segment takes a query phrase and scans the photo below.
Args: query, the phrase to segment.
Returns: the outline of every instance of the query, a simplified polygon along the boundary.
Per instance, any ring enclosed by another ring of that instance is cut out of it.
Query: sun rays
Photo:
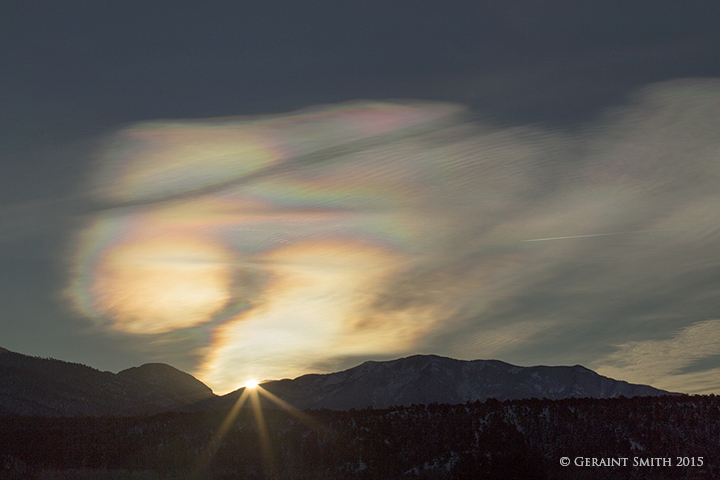
[[[277,468],[270,438],[262,407],[261,396],[265,398],[300,421],[307,426],[315,430],[320,430],[324,427],[311,416],[301,411],[260,386],[256,380],[248,380],[234,404],[213,436],[208,442],[200,457],[196,471],[196,477],[201,478],[203,473],[212,461],[223,442],[223,440],[233,426],[243,406],[249,401],[258,435],[258,443],[267,475],[270,479],[275,476]]]

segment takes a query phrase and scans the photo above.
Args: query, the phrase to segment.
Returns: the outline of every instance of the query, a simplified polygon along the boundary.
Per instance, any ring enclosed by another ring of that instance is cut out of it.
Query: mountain
[[[559,399],[588,397],[602,398],[664,395],[670,393],[648,386],[631,384],[601,376],[582,366],[547,366],[521,367],[495,360],[464,361],[432,355],[418,355],[387,362],[369,361],[348,370],[329,374],[309,374],[297,378],[262,383],[263,388],[300,409],[321,409],[343,410],[437,403],[456,404],[491,398],[502,400],[533,398]],[[84,365],[23,355],[0,348],[0,415],[75,416],[119,415],[124,416],[151,414],[170,410],[193,411],[230,408],[242,393],[241,389],[221,397],[214,395],[210,388],[190,375],[165,364],[153,363],[127,369],[116,374],[97,370]]]
[[[0,348],[0,414],[51,416],[116,415],[138,415],[162,412],[215,396],[211,389],[190,375],[165,364],[148,364],[128,369],[115,374],[101,371],[84,365],[56,360],[33,357],[13,352]]]
[[[321,409],[342,410],[386,407],[403,405],[439,403],[456,404],[491,398],[510,400],[529,398],[561,399],[566,398],[604,398],[666,395],[670,393],[649,386],[632,384],[602,376],[582,366],[545,366],[521,367],[495,360],[482,360],[464,361],[432,355],[417,355],[386,362],[368,361],[358,366],[341,372],[321,375],[315,374],[305,375],[292,380],[287,379],[263,383],[261,387],[301,409]],[[229,408],[242,393],[241,389],[224,396],[212,398],[187,407],[189,410]]]

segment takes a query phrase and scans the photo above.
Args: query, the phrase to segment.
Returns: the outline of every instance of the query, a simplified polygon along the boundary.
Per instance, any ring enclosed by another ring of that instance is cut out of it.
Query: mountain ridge
[[[456,404],[492,398],[507,400],[530,398],[603,398],[664,395],[673,394],[647,385],[636,385],[602,376],[582,365],[521,367],[498,360],[461,360],[435,355],[413,355],[389,361],[367,361],[343,371],[323,374],[306,374],[295,378],[262,382],[261,387],[301,410],[323,409],[344,410],[438,403]],[[0,415],[75,416],[96,416],[101,415],[132,416],[174,411],[198,411],[231,408],[243,392],[244,387],[222,396],[215,395],[210,388],[189,374],[163,363],[150,363],[113,373],[76,363],[25,355],[0,348]],[[263,404],[272,408],[273,404],[263,400]]]
[[[497,360],[461,360],[435,355],[415,355],[389,361],[367,361],[353,368],[329,374],[308,374],[292,379],[273,380],[261,383],[261,387],[300,409],[318,409],[345,410],[369,408],[384,408],[401,405],[440,403],[456,404],[492,398],[500,400],[512,400],[526,398],[608,398],[676,394],[645,385],[638,385],[602,376],[584,366],[543,366],[521,367]],[[212,398],[187,406],[184,410],[230,408],[245,389],[241,388],[226,395]]]
[[[116,374],[80,364],[54,359],[36,357],[0,349],[0,414],[9,415],[64,416],[108,415],[131,416],[158,413],[214,396],[211,389],[190,375],[166,364],[146,364],[140,367],[132,367]]]

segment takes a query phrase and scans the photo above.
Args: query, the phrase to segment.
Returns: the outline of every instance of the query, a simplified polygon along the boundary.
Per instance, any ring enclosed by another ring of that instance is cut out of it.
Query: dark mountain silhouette
[[[457,404],[493,398],[504,400],[531,398],[561,399],[566,398],[603,398],[663,395],[669,393],[649,386],[635,385],[601,376],[582,366],[549,366],[521,367],[494,360],[464,361],[432,355],[418,355],[391,361],[382,362],[368,361],[358,366],[338,373],[304,375],[293,380],[287,379],[262,383],[262,387],[300,409],[321,409],[344,410],[434,403]],[[97,370],[87,366],[58,360],[38,358],[0,349],[0,415],[77,416],[120,415],[127,416],[150,414],[173,410],[196,411],[230,408],[242,393],[241,389],[221,397],[214,395],[210,388],[190,375],[165,364],[155,363],[127,369],[116,374]]]
[[[511,400],[529,398],[561,399],[566,398],[603,398],[665,395],[669,393],[649,386],[632,384],[602,376],[582,366],[547,366],[521,367],[495,360],[482,360],[464,361],[432,355],[418,355],[391,361],[382,362],[368,361],[358,366],[341,372],[322,375],[315,374],[305,375],[292,380],[287,379],[262,383],[262,387],[300,409],[321,409],[343,410],[437,403],[456,404],[493,398],[500,400]],[[186,410],[196,410],[229,408],[242,393],[241,389],[223,396],[209,399],[187,406]]]
[[[84,365],[51,359],[38,358],[0,349],[0,414],[56,416],[113,415],[137,415],[161,412],[214,396],[210,388],[190,375],[165,364],[149,364],[124,370],[116,374],[100,371]]]

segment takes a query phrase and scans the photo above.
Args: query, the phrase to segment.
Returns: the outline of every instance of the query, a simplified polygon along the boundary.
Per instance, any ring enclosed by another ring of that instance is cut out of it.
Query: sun
[[[313,417],[298,410],[292,405],[259,386],[258,381],[253,379],[246,381],[242,393],[238,398],[209,443],[201,457],[209,461],[213,458],[222,442],[222,440],[232,427],[235,420],[240,410],[249,398],[258,431],[258,437],[265,466],[270,477],[275,478],[275,471],[276,467],[264,417],[260,399],[261,396],[285,410],[302,422],[314,429],[319,431],[323,428]]]

